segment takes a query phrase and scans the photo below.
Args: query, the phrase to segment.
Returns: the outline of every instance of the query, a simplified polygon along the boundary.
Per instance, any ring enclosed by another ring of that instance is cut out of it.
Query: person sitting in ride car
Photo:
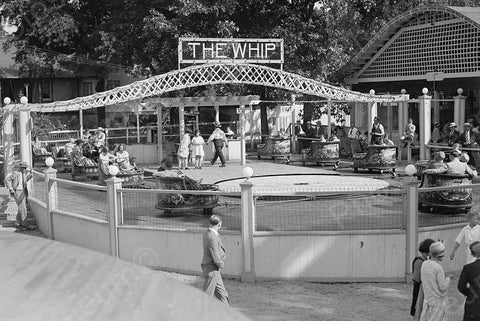
[[[452,157],[451,161],[447,163],[447,173],[450,174],[467,174],[471,176],[472,177],[476,177],[477,175],[477,171],[472,169],[467,163],[461,161],[460,159],[461,153],[460,151],[455,149],[451,154]]]

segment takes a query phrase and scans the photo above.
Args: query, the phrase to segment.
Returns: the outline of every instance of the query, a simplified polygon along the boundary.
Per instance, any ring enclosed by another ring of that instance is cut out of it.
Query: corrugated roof
[[[459,18],[473,24],[480,29],[480,7],[456,7],[450,6],[429,5],[414,8],[402,14],[395,17],[386,24],[382,28],[345,66],[344,69],[353,75],[357,72],[377,53],[379,49],[383,47],[397,32],[401,28],[408,22],[418,16],[430,12],[441,12],[448,13],[457,18]]]

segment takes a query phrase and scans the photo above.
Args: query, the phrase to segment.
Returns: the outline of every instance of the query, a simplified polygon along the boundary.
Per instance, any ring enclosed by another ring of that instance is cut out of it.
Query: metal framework
[[[153,77],[107,91],[70,100],[44,104],[33,104],[29,105],[31,111],[42,112],[57,112],[83,110],[101,107],[148,97],[157,96],[182,89],[200,86],[230,83],[241,84],[258,85],[279,88],[304,94],[327,98],[327,99],[357,102],[385,102],[402,101],[406,97],[402,95],[374,95],[352,91],[344,88],[330,85],[295,74],[264,66],[248,64],[224,63],[222,64],[208,64],[193,66]]]

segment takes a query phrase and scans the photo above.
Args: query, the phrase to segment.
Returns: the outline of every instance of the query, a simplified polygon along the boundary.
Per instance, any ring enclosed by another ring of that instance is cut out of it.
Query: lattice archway
[[[248,64],[225,63],[227,64],[208,64],[189,67],[153,77],[107,91],[70,100],[44,104],[30,104],[30,110],[37,112],[59,112],[92,109],[153,96],[157,96],[182,89],[208,85],[233,83],[231,84],[241,84],[258,85],[278,88],[315,96],[336,100],[358,102],[389,102],[406,100],[403,95],[372,95],[353,91],[314,80],[295,74],[264,66]]]

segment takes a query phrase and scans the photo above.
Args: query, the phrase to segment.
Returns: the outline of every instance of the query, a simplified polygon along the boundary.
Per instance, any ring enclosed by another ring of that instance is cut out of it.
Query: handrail
[[[430,148],[434,148],[441,149],[451,150],[453,149],[452,146],[444,145],[439,145],[427,144],[426,146]],[[460,147],[461,150],[469,151],[473,151],[480,152],[480,148],[474,148],[464,147]]]
[[[69,185],[86,188],[93,189],[101,191],[107,191],[107,187],[105,186],[101,186],[90,184],[79,182],[68,180],[57,178],[50,178],[51,181],[54,181],[58,183],[63,183]]]

